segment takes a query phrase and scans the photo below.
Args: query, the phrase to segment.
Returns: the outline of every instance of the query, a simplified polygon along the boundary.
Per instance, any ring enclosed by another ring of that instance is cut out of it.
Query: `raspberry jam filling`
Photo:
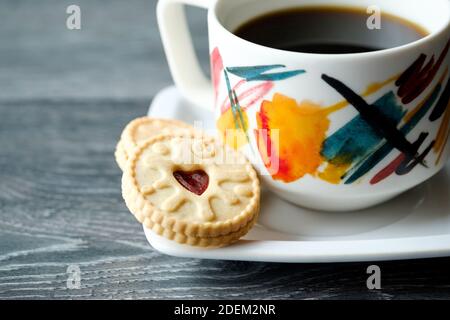
[[[176,180],[186,189],[191,192],[197,194],[195,195],[200,195],[204,193],[208,186],[209,182],[209,177],[207,173],[202,170],[197,170],[189,172],[181,171],[175,171],[173,174]]]

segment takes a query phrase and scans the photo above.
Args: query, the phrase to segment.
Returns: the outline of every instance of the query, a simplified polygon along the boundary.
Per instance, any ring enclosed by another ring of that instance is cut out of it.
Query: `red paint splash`
[[[257,103],[263,99],[265,95],[266,95],[274,88],[274,83],[270,81],[267,81],[242,91],[243,92],[239,92],[239,89],[244,85],[248,83],[248,82],[244,80],[240,80],[232,89],[233,91],[237,92],[238,99],[241,105],[246,107],[241,107],[244,111]],[[232,105],[227,97],[223,102],[221,106],[221,114],[225,113]]]
[[[215,100],[217,101],[221,76],[221,74],[224,68],[223,61],[219,50],[217,47],[212,51],[211,56],[211,71],[212,79],[215,95]]]
[[[288,161],[285,159],[281,159],[275,148],[271,138],[271,131],[268,117],[264,109],[264,101],[261,105],[260,112],[256,113],[260,123],[261,130],[254,130],[255,135],[258,149],[259,149],[261,155],[266,155],[263,156],[264,164],[268,170],[271,175],[277,180],[289,181],[291,168]],[[274,164],[277,166],[274,168]]]
[[[395,84],[399,87],[397,95],[402,99],[402,103],[407,104],[416,99],[430,84],[433,80],[445,59],[450,47],[450,40],[441,53],[436,63],[433,55],[425,65],[426,55],[422,54],[400,77]]]
[[[389,177],[389,176],[393,174],[406,158],[405,154],[402,153],[393,161],[378,173],[370,180],[370,184],[374,185]]]

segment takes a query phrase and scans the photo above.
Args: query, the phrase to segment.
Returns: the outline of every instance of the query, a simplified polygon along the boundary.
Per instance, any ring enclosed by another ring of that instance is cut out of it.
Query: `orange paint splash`
[[[280,180],[284,182],[292,182],[301,178],[307,174],[311,174],[315,175],[323,160],[320,154],[322,144],[326,137],[326,133],[329,127],[330,122],[327,117],[328,113],[318,105],[308,101],[303,101],[299,103],[295,100],[280,94],[274,94],[272,101],[263,101],[260,111],[256,115],[258,129],[267,130],[267,141],[264,143],[258,142],[258,146],[263,159],[271,158],[268,161],[278,161],[278,171],[272,173],[272,177],[276,180]],[[275,137],[272,131],[278,129],[277,134],[279,139],[274,139]]]

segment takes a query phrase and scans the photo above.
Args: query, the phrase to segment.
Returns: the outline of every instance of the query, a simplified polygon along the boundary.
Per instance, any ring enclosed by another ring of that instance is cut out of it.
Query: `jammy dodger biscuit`
[[[251,229],[258,217],[260,196],[260,184],[256,173],[252,166],[243,155],[219,143],[215,139],[192,132],[188,134],[163,134],[149,139],[139,145],[128,161],[122,180],[122,191],[126,204],[135,217],[148,228],[159,234],[177,242],[200,246],[223,246],[236,241]]]

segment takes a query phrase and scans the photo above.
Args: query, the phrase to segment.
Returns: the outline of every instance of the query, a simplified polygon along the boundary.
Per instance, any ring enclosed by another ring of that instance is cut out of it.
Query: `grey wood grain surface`
[[[141,227],[127,211],[120,194],[120,172],[114,161],[113,151],[122,127],[133,118],[144,115],[155,93],[171,82],[157,31],[154,13],[155,0],[112,1],[0,0],[0,299],[109,299],[156,299],[169,298],[180,299],[215,298],[286,299],[401,299],[410,298],[445,299],[450,297],[450,258],[378,263],[382,271],[382,290],[370,291],[366,288],[366,268],[371,263],[329,264],[276,264],[179,259],[159,254],[147,244]],[[192,26],[203,63],[207,69],[204,12],[190,11]],[[82,31],[68,31],[65,27],[65,8],[76,1],[82,8]],[[67,285],[69,265],[77,265],[81,271],[80,289],[70,289]]]

